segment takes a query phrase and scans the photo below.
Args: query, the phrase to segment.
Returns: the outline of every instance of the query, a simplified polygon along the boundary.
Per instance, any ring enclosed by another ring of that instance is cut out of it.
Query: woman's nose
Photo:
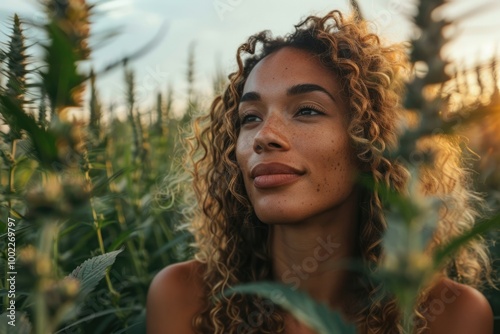
[[[263,120],[261,126],[254,139],[254,143],[253,148],[256,153],[260,153],[265,151],[282,150],[289,150],[290,144],[287,133],[287,128],[282,120],[277,117],[270,117],[267,119]]]

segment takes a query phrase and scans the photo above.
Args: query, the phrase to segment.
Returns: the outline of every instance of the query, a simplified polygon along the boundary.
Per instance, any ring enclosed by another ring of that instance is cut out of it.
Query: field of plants
[[[135,75],[131,67],[135,56],[119,59],[107,68],[86,72],[82,68],[92,53],[88,43],[91,26],[90,21],[94,8],[83,1],[40,1],[46,22],[36,25],[24,21],[16,15],[11,18],[8,44],[0,47],[0,107],[2,123],[0,147],[0,333],[145,333],[145,308],[147,291],[152,278],[163,266],[190,258],[193,251],[189,246],[192,236],[175,228],[182,222],[183,203],[168,188],[168,176],[180,167],[183,154],[183,136],[195,112],[200,109],[200,97],[194,94],[194,54],[186,59],[189,91],[182,117],[175,117],[172,108],[175,97],[171,90],[158,92],[156,106],[137,105]],[[491,208],[490,218],[438,254],[442,259],[479,233],[489,240],[497,240],[499,235],[500,179],[500,120],[499,67],[494,59],[467,69],[457,69],[452,77],[443,76],[445,64],[435,62],[445,41],[439,39],[435,53],[424,52],[425,57],[411,60],[428,64],[429,72],[408,83],[408,108],[421,110],[429,122],[405,137],[403,143],[411,143],[435,130],[437,123],[443,132],[460,131],[469,137],[472,148],[479,156],[474,163],[477,187],[483,192]],[[126,118],[118,117],[116,110],[99,96],[98,77],[108,71],[121,71],[128,91],[122,98],[126,106]],[[285,297],[299,302],[282,305],[319,321],[318,332],[326,333],[331,327],[317,308],[294,310],[307,297],[285,292]],[[452,121],[436,120],[427,111],[445,100],[468,112]],[[439,6],[442,1],[422,1],[421,8],[427,9],[428,16],[417,17],[415,23],[424,31],[441,35],[441,23],[431,21],[429,9]],[[495,311],[497,331],[500,327],[500,293],[489,287],[484,292]],[[439,96],[429,101],[421,92],[422,86],[441,84],[448,100]],[[25,29],[37,29],[46,37],[39,41],[26,40]],[[409,144],[397,153],[410,160],[414,147]],[[500,247],[491,242],[491,258],[500,259]],[[395,293],[402,295],[416,287],[395,285]],[[218,76],[214,81],[214,96],[225,82]],[[266,295],[267,286],[257,286],[248,288]],[[408,223],[405,232],[416,233],[413,225]],[[405,277],[404,269],[393,277]],[[412,45],[417,52],[420,45],[417,41]],[[73,113],[81,113],[82,117],[72,118]],[[388,247],[398,242],[389,240]]]

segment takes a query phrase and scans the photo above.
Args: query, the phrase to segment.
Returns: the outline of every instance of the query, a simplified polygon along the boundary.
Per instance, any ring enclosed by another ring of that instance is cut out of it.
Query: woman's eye
[[[303,107],[298,110],[297,115],[301,116],[305,116],[320,115],[324,114],[324,113],[314,108],[310,107]]]
[[[249,114],[250,115],[243,115],[240,119],[240,123],[243,124],[251,123],[255,122],[259,122],[260,120],[261,119],[257,116]]]

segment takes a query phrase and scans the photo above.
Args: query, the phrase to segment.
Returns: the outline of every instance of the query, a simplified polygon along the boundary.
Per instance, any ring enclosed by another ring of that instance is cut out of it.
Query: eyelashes
[[[299,108],[296,114],[296,115],[305,116],[324,115],[325,113],[317,107],[312,105],[304,105]],[[310,113],[305,113],[305,111],[307,111]]]
[[[242,125],[253,122],[256,122],[261,119],[260,118],[252,113],[253,112],[245,112],[240,116],[239,121],[241,125]]]
[[[312,117],[316,116],[325,115],[326,113],[322,110],[316,106],[312,105],[300,105],[294,113],[294,117]],[[239,124],[244,125],[250,123],[261,122],[262,118],[259,116],[259,112],[251,110],[247,111],[243,111],[239,117]]]

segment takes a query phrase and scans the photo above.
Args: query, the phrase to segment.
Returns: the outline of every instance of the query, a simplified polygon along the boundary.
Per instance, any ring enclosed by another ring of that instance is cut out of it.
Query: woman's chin
[[[267,210],[263,212],[256,212],[258,219],[262,222],[266,224],[274,225],[283,224],[291,225],[292,224],[296,224],[303,220],[303,218],[300,214],[296,213],[290,213],[292,212],[285,213],[281,212],[278,208],[273,210]]]

